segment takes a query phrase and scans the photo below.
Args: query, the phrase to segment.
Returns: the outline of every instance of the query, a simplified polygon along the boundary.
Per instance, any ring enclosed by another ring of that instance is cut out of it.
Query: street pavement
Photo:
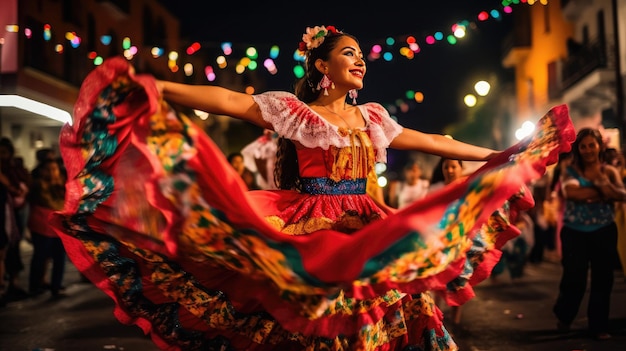
[[[496,281],[486,280],[476,287],[476,297],[463,306],[461,323],[457,325],[447,324],[452,335],[462,351],[626,351],[626,283],[623,273],[616,271],[611,307],[610,331],[613,337],[609,340],[599,341],[590,338],[586,333],[586,296],[570,333],[556,332],[556,321],[551,311],[557,293],[561,269],[559,263],[546,262],[527,266],[524,277],[513,281],[503,274]],[[52,300],[48,294],[10,302],[4,307],[0,307],[0,351],[83,351],[102,350],[155,351],[159,350],[138,327],[121,325],[113,316],[113,304],[110,298],[89,283],[83,282],[75,267],[68,260],[65,280],[66,298]],[[32,248],[25,240],[22,245],[24,262],[27,266],[21,277],[25,288]]]

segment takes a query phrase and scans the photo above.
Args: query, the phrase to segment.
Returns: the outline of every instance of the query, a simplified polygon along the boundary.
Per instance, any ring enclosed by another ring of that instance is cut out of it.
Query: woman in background
[[[626,191],[620,175],[614,166],[605,164],[604,159],[605,147],[602,136],[597,129],[585,128],[579,131],[572,149],[572,161],[561,176],[562,187],[565,204],[562,229],[560,234],[562,249],[562,276],[559,288],[559,294],[553,309],[558,321],[558,330],[568,330],[576,317],[586,291],[589,269],[591,269],[589,302],[587,307],[588,327],[592,337],[602,340],[610,338],[609,328],[610,297],[613,284],[617,241],[617,227],[615,221],[615,201],[626,201]]]

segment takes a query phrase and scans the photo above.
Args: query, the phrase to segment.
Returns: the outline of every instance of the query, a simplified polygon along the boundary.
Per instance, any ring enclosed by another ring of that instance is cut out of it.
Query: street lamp
[[[515,132],[515,136],[518,141],[520,141],[530,135],[531,135],[535,128],[535,124],[529,121],[525,121]]]
[[[475,95],[471,94],[467,94],[464,98],[464,103],[469,107],[473,107],[476,105],[477,101],[477,99]]]
[[[485,96],[489,93],[490,89],[490,85],[487,81],[481,80],[482,81],[478,81],[474,86],[475,91],[476,91],[479,96]]]
[[[486,81],[482,80],[475,83],[474,88],[478,96],[484,97],[489,94],[490,88],[490,84]],[[478,103],[478,99],[475,94],[470,93],[465,96],[463,100],[466,106],[470,107],[474,107]]]

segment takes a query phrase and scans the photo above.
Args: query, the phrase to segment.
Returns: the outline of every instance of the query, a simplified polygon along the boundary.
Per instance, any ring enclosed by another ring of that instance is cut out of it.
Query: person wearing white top
[[[427,195],[430,184],[428,180],[421,178],[422,174],[422,171],[418,163],[414,162],[406,165],[404,169],[404,180],[394,184],[390,190],[391,195],[390,198],[390,205],[399,209],[403,208],[416,201],[421,199]]]

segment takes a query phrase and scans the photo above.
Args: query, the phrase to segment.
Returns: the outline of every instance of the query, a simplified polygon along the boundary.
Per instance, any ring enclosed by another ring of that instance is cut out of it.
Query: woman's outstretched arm
[[[260,110],[251,95],[216,86],[202,85],[192,85],[158,80],[156,83],[159,91],[162,95],[164,99],[170,102],[214,114],[224,115],[244,120],[264,128],[273,129],[273,127],[263,120]]]
[[[471,161],[486,161],[496,156],[501,152],[490,149],[466,143],[446,137],[442,135],[423,133],[412,129],[404,128],[402,132],[392,141],[390,146],[395,149],[419,151],[447,158]]]

